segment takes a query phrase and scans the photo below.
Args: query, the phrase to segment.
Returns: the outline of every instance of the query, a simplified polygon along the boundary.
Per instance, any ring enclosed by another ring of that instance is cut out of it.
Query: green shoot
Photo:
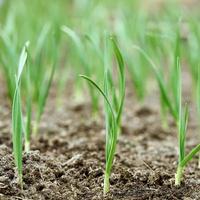
[[[13,148],[15,163],[15,164],[17,168],[18,181],[22,189],[22,158],[23,140],[22,142],[23,136],[23,120],[21,103],[20,86],[21,77],[23,69],[25,65],[27,59],[27,55],[26,48],[28,47],[28,43],[26,43],[21,53],[19,61],[18,69],[18,73],[16,77],[16,86],[13,100],[12,111],[12,132]]]
[[[15,161],[15,164],[17,168],[18,180],[18,182],[21,186],[22,188],[22,149],[23,147],[22,140],[23,126],[22,111],[20,97],[20,88],[19,83],[16,79],[16,89],[14,95],[12,110],[12,131],[13,149]]]
[[[98,90],[103,97],[104,99],[104,105],[106,125],[106,165],[104,181],[104,194],[106,194],[110,189],[110,182],[109,180],[113,163],[115,153],[116,149],[117,141],[120,130],[121,122],[121,117],[123,108],[125,93],[125,81],[124,62],[120,51],[114,39],[110,38],[114,52],[115,55],[117,59],[119,72],[119,95],[118,97],[114,88],[114,83],[111,74],[107,65],[107,53],[108,55],[107,41],[106,44],[105,51],[104,82],[104,88],[103,90],[92,80],[88,77],[83,75],[79,75],[85,79]]]
[[[181,84],[182,84],[181,77],[180,66],[181,65],[177,64],[178,80],[177,81],[177,94],[179,105],[178,125],[178,132],[179,150],[179,161],[176,174],[175,175],[175,185],[178,186],[181,184],[182,177],[186,166],[189,162],[200,150],[200,144],[199,144],[195,147],[186,155],[185,154],[185,147],[186,135],[188,120],[188,108],[187,104],[183,109],[182,106],[182,98],[181,91],[182,93]]]
[[[179,144],[179,161],[176,174],[175,175],[175,185],[178,186],[181,184],[182,177],[184,172],[184,170],[186,166],[189,162],[200,150],[200,144],[199,144],[195,147],[186,155],[185,154],[185,146],[186,134],[188,119],[188,107],[186,106],[182,112],[182,108],[180,108],[180,112],[179,127],[178,126],[179,132],[179,138],[178,136]]]

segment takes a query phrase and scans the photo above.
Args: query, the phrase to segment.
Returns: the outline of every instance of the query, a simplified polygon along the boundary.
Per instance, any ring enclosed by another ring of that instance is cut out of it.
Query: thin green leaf
[[[124,63],[123,58],[118,46],[117,45],[115,40],[113,39],[115,38],[111,38],[112,43],[116,58],[117,58],[119,71],[120,79],[120,97],[121,97],[120,101],[118,105],[119,105],[119,108],[116,121],[118,125],[120,124],[122,111],[123,109],[124,100],[125,96],[125,80]]]
[[[20,97],[20,91],[19,86],[17,83],[14,96],[12,108],[12,132],[13,148],[15,163],[17,170],[20,183],[21,185],[22,177],[22,149],[23,145],[22,144],[23,125],[21,104]],[[16,79],[16,83],[18,82]]]
[[[25,44],[25,46],[24,46],[20,56],[18,67],[18,73],[17,77],[18,81],[19,82],[21,75],[27,59],[28,54],[27,53],[27,49],[29,45],[30,42],[28,40]]]
[[[185,167],[188,163],[189,161],[193,159],[193,158],[200,150],[200,144],[199,144],[194,148],[193,148],[189,154],[183,159],[181,163],[180,162],[181,167]]]
[[[88,77],[84,75],[78,75],[88,81],[94,86],[95,86],[96,89],[101,93],[104,98],[104,99],[107,103],[112,114],[113,118],[114,118],[115,114],[114,116],[114,112],[110,103],[106,95],[100,87],[92,80]]]

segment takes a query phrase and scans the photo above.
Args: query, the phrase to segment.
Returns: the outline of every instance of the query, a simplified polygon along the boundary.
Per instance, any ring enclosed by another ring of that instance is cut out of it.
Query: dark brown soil
[[[32,142],[31,147],[32,151],[28,154],[25,154],[23,160],[24,171],[23,181],[24,179],[23,191],[17,183],[14,169],[13,157],[11,151],[10,122],[10,109],[5,105],[1,104],[0,113],[0,199],[5,200],[23,199],[34,200],[118,200],[168,199],[170,200],[177,199],[182,199],[186,200],[200,199],[200,171],[197,166],[197,158],[195,158],[185,170],[184,180],[180,188],[174,186],[174,175],[176,171],[177,161],[177,148],[176,129],[172,122],[167,130],[162,129],[158,108],[159,104],[158,99],[155,94],[149,97],[141,107],[134,99],[131,91],[127,96],[123,120],[122,134],[121,134],[115,159],[111,179],[111,191],[106,197],[102,194],[105,160],[104,151],[105,141],[104,143],[105,134],[103,116],[93,118],[91,114],[90,104],[88,102],[79,104],[73,103],[73,98],[69,96],[68,101],[60,110],[54,109],[54,100],[49,101],[49,110],[47,109],[41,124],[40,133],[39,137]],[[196,122],[192,119],[190,123],[188,134],[187,149],[191,149],[195,145],[198,136]]]

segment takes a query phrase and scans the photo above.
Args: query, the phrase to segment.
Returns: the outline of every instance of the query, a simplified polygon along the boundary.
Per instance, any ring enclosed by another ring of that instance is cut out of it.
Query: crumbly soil
[[[110,180],[111,186],[110,191],[105,197],[102,192],[104,175],[105,159],[104,151],[105,145],[105,135],[103,115],[101,114],[95,117],[91,115],[90,103],[86,101],[83,103],[75,103],[73,96],[68,93],[63,102],[65,102],[60,109],[56,109],[54,95],[50,96],[47,109],[43,117],[40,128],[39,136],[32,141],[31,146],[31,152],[23,156],[23,191],[19,186],[16,178],[13,157],[11,151],[12,144],[10,134],[10,110],[9,106],[5,105],[5,100],[1,102],[0,113],[0,199],[5,200],[15,200],[19,199],[34,200],[125,200],[165,199],[174,200],[180,199],[189,200],[200,199],[200,171],[197,166],[198,160],[197,156],[185,169],[184,179],[180,187],[174,187],[174,176],[176,171],[178,155],[177,154],[177,147],[176,128],[172,120],[169,118],[169,128],[163,129],[161,124],[159,112],[159,100],[157,92],[153,91],[142,105],[139,105],[132,93],[132,87],[129,87],[124,110],[122,132],[120,136],[116,155]],[[194,117],[194,107],[191,111],[191,118],[189,126],[187,145],[187,150],[191,149],[198,142],[197,124]],[[1,90],[1,95],[5,96],[5,91]]]

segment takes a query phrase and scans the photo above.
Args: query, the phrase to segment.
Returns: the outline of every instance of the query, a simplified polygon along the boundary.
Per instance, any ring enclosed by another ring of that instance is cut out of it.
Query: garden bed
[[[62,109],[55,111],[54,106],[54,100],[53,95],[48,103],[51,110],[46,110],[45,114],[42,121],[39,136],[31,144],[31,152],[28,154],[24,154],[23,163],[23,190],[21,190],[16,180],[11,146],[10,127],[10,109],[2,105],[0,113],[0,199],[26,199],[41,200],[45,199],[60,200],[64,199],[73,200],[99,199],[114,200],[125,199],[123,200],[158,199],[200,199],[200,176],[198,166],[198,159],[193,159],[185,170],[184,179],[180,187],[174,187],[174,176],[176,171],[178,154],[177,153],[177,134],[175,125],[171,122],[168,129],[164,130],[161,125],[159,110],[159,99],[156,92],[146,99],[144,105],[138,105],[132,93],[132,89],[130,86],[128,89],[123,118],[122,134],[120,136],[110,181],[111,185],[111,190],[105,197],[103,194],[103,183],[105,163],[104,147],[105,147],[104,141],[105,135],[103,115],[93,118],[91,115],[90,103],[86,102],[77,104],[73,102],[73,98],[68,96],[68,101],[63,105]],[[197,125],[193,119],[189,124],[187,147],[190,150],[196,143],[196,138],[198,138]]]

